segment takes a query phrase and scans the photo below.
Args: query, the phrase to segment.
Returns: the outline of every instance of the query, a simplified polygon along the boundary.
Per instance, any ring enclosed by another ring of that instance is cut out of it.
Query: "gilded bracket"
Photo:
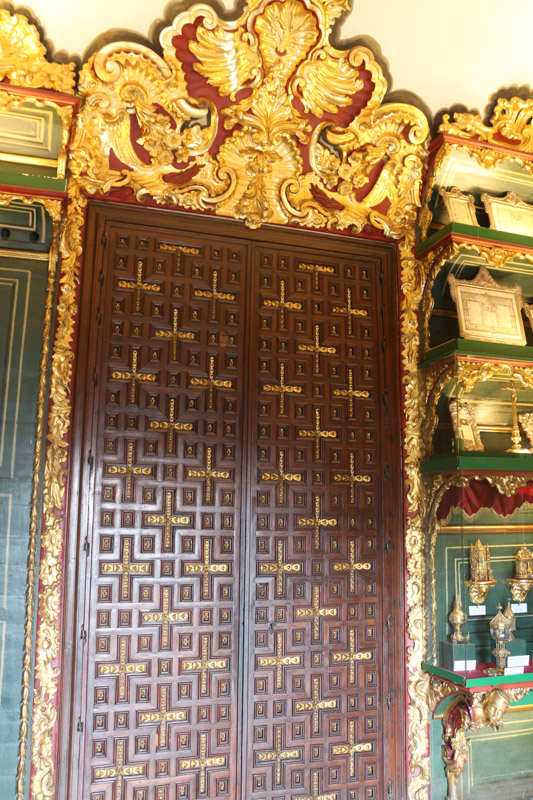
[[[503,726],[503,717],[512,702],[517,702],[530,692],[528,688],[515,688],[507,689],[495,688],[489,691],[482,691],[474,693],[462,693],[453,698],[443,714],[443,738],[442,753],[448,785],[448,792],[446,800],[459,800],[457,784],[467,762],[471,740],[466,735],[468,731],[476,732],[485,727],[490,727],[495,731],[500,731]]]

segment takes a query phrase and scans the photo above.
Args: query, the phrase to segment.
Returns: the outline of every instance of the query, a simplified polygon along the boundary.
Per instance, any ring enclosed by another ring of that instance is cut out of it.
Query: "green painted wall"
[[[18,748],[27,566],[38,385],[42,344],[44,310],[48,267],[47,254],[35,251],[46,249],[43,245],[45,227],[40,226],[40,244],[28,242],[29,230],[25,235],[5,213],[0,215],[0,229],[11,224],[11,233],[19,255],[10,254],[3,240],[0,252],[0,754],[0,798],[14,798]],[[21,248],[32,249],[25,253]]]

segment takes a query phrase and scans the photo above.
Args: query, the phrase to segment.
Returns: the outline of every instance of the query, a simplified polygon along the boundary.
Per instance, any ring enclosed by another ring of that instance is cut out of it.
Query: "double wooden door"
[[[351,238],[276,229],[252,233],[239,224],[160,211],[95,204],[89,214],[77,373],[71,528],[72,553],[77,546],[77,572],[70,574],[69,622],[75,632],[70,684],[63,689],[72,706],[64,783],[66,796],[99,800],[201,800],[378,800],[402,796],[403,746],[402,546],[395,267],[392,247]]]

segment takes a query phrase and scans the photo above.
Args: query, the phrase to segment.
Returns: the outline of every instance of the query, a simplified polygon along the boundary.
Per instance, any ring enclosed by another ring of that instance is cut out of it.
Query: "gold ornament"
[[[529,591],[533,585],[533,554],[525,545],[517,551],[515,558],[515,578],[506,579],[506,583],[509,588],[512,597],[515,603],[523,603]]]
[[[23,656],[17,774],[16,779],[16,799],[21,800],[24,796],[28,736],[30,716],[35,588],[38,543],[41,475],[44,441],[44,425],[48,383],[47,375],[54,301],[55,282],[57,262],[57,235],[62,214],[61,201],[48,199],[37,196],[23,196],[1,193],[0,198],[0,206],[9,206],[14,200],[27,204],[39,203],[43,205],[50,216],[53,224],[51,245],[48,257],[49,262],[44,313],[42,345],[37,402],[37,416],[36,420],[29,535],[26,586]]]
[[[462,631],[462,629],[467,620],[467,616],[462,607],[461,597],[456,596],[454,600],[454,605],[452,610],[448,616],[448,620],[453,628],[453,632],[450,636],[450,639],[453,644],[468,642],[470,637],[468,632],[465,637]]]
[[[519,421],[521,426],[528,438],[531,446],[533,449],[533,413],[529,412],[530,413],[523,413],[518,416]]]
[[[471,601],[477,605],[482,605],[485,601],[488,591],[498,582],[494,579],[490,563],[490,551],[488,545],[483,545],[479,539],[475,543],[470,545],[470,580],[465,582]]]
[[[60,674],[56,664],[60,653],[63,528],[63,523],[68,444],[65,438],[69,433],[71,414],[71,386],[74,358],[74,322],[77,316],[76,290],[79,279],[79,260],[82,250],[82,233],[86,201],[73,181],[69,189],[69,211],[60,236],[61,260],[55,331],[51,360],[50,399],[48,415],[47,444],[44,461],[41,554],[39,569],[39,588],[37,609],[38,623],[35,647],[35,684],[31,730],[31,757],[33,772],[30,789],[35,800],[54,797],[55,766],[54,739],[57,720],[57,698]]]
[[[491,668],[485,671],[487,675],[496,676],[504,674],[504,672],[510,652],[506,647],[507,642],[511,641],[513,637],[511,628],[512,622],[505,614],[502,614],[502,607],[499,602],[497,606],[498,612],[489,624],[491,636],[494,641],[496,646],[491,652],[495,658],[496,668]]]
[[[427,797],[429,783],[427,677],[422,673],[424,614],[423,606],[424,540],[421,518],[419,379],[417,369],[419,340],[418,311],[422,288],[422,272],[414,256],[414,228],[428,135],[427,120],[417,108],[399,103],[381,104],[388,88],[381,68],[367,47],[338,50],[328,43],[332,26],[346,8],[345,0],[277,0],[271,3],[253,1],[236,21],[222,21],[208,5],[197,5],[177,16],[161,37],[163,56],[134,43],[109,44],[92,57],[81,73],[82,112],[70,148],[69,208],[63,233],[58,326],[53,345],[48,446],[45,459],[43,549],[32,739],[32,790],[36,798],[53,798],[56,778],[54,743],[59,674],[55,666],[60,647],[60,560],[63,544],[61,522],[71,409],[70,386],[76,313],[76,288],[80,267],[85,200],[83,193],[105,194],[116,188],[161,203],[243,219],[252,228],[266,221],[357,232],[369,224],[399,239],[402,293],[401,321],[406,423],[404,443],[408,520],[406,530],[408,626],[411,643],[407,658],[409,674],[409,732],[412,774],[408,796]],[[41,43],[25,61],[25,48],[36,30],[21,15],[12,16],[21,44],[18,63],[23,83],[71,91],[73,68],[46,64]],[[189,22],[196,25],[195,39],[188,44],[197,71],[211,86],[209,97],[190,97],[185,68],[171,42]],[[17,72],[7,64],[5,75],[14,81]],[[223,103],[210,99],[218,93]]]
[[[416,107],[398,103],[381,105],[388,85],[371,51],[361,46],[339,51],[329,43],[330,31],[345,5],[318,0],[253,0],[236,21],[222,20],[208,5],[196,5],[178,15],[161,34],[162,58],[145,46],[124,42],[105,46],[85,64],[80,76],[80,92],[83,102],[72,147],[71,168],[85,190],[92,194],[128,187],[139,201],[149,197],[159,203],[212,212],[245,220],[253,229],[265,222],[361,231],[368,223],[397,238],[405,235],[415,222],[428,133],[427,119]],[[208,97],[192,97],[188,91],[187,69],[173,43],[189,23],[196,26],[194,38],[186,44],[194,60],[194,68],[226,103],[222,111]],[[344,108],[342,125],[322,117],[340,114]],[[310,169],[305,168],[302,152],[306,153]],[[377,209],[385,202],[390,204],[386,212]],[[141,134],[133,134],[133,118]],[[118,158],[121,168],[110,166]]]
[[[443,116],[443,121],[439,128],[439,133],[445,133],[468,139],[472,139],[520,150],[527,153],[533,153],[533,131],[531,124],[533,117],[533,99],[524,100],[518,97],[508,98],[499,98],[490,120],[490,125],[484,125],[479,114],[461,113],[455,113],[451,122],[448,114]]]
[[[19,13],[12,15],[5,9],[0,9],[0,80],[8,80],[15,85],[36,88],[43,88],[70,94],[74,94],[75,70],[75,63],[63,64],[50,63],[46,59],[46,48],[41,42],[37,28],[28,22],[27,17]]]

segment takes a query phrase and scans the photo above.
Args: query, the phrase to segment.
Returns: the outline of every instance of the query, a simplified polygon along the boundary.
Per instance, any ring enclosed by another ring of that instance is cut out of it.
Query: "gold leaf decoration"
[[[427,118],[416,108],[402,104],[381,105],[388,85],[371,51],[362,46],[340,51],[327,41],[334,22],[347,5],[323,0],[253,0],[236,21],[222,21],[211,7],[200,3],[179,14],[161,34],[162,58],[143,46],[126,42],[107,45],[85,64],[79,80],[83,104],[72,146],[71,170],[89,194],[131,191],[136,198],[243,219],[252,228],[266,222],[358,231],[370,224],[397,238],[403,236],[415,220],[428,133]],[[339,125],[335,115],[344,108],[345,121]],[[191,94],[189,86],[200,86],[201,96]]]
[[[37,28],[29,22],[27,18],[20,14],[11,15],[6,9],[0,9],[0,80],[8,79],[13,84],[20,86],[49,89],[60,92],[74,94],[75,63],[57,64],[46,61],[46,48],[41,42]]]
[[[448,114],[443,116],[443,122],[439,128],[439,132],[454,135],[463,138],[478,139],[482,141],[518,149],[527,153],[533,153],[533,129],[531,124],[533,119],[533,100],[514,97],[509,99],[499,98],[490,120],[490,125],[483,124],[480,114],[462,113],[455,113],[451,122]]]

